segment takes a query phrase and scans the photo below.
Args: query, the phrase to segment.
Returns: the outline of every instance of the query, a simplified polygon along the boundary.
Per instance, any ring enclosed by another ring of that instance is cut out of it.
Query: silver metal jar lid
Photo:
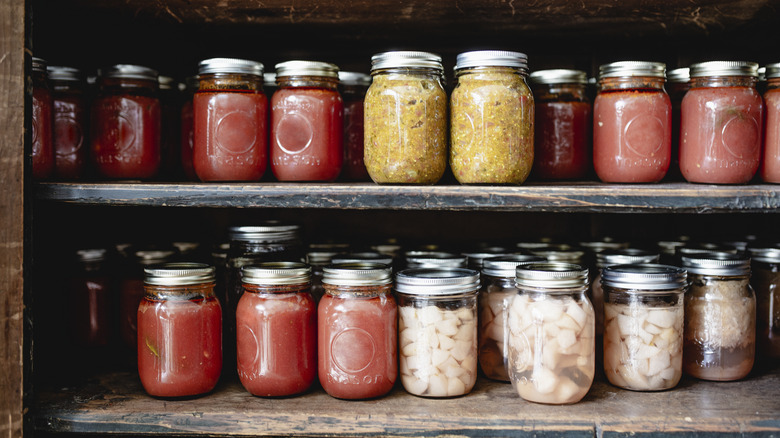
[[[299,233],[300,228],[298,225],[286,224],[276,221],[267,221],[259,225],[247,226],[237,226],[229,228],[228,234],[231,241],[269,242],[285,241],[297,238]]]
[[[32,57],[31,62],[31,67],[33,71],[42,72],[46,72],[47,70],[47,61],[41,58],[36,57]]]
[[[483,260],[482,269],[482,274],[497,277],[512,278],[516,276],[516,270],[517,266],[527,263],[534,263],[543,262],[546,260],[540,256],[520,254],[511,254],[513,255],[508,255],[489,258]]]
[[[60,81],[79,82],[83,80],[83,75],[81,70],[72,67],[62,66],[48,66],[47,69],[49,79],[54,80]]]
[[[625,289],[629,292],[678,290],[684,288],[687,284],[687,274],[686,270],[677,267],[657,264],[619,264],[605,267],[602,271],[602,284],[611,287]]]
[[[200,61],[198,68],[198,74],[217,74],[221,73],[228,74],[248,74],[262,77],[264,73],[264,66],[262,63],[250,60],[231,58],[211,58]]]
[[[299,76],[314,76],[339,79],[339,68],[334,64],[316,61],[293,60],[280,63],[275,65],[276,75],[277,81],[280,77]]]
[[[584,250],[565,244],[556,245],[555,243],[541,248],[531,249],[530,252],[534,255],[542,257],[551,262],[564,262],[578,264],[581,262],[585,254]]]
[[[468,261],[468,256],[439,251],[408,251],[405,255],[406,268],[466,268]]]
[[[155,249],[153,250],[140,250],[136,251],[132,254],[135,262],[141,265],[146,266],[165,263],[171,261],[176,254],[176,251],[172,250],[161,250]]]
[[[708,62],[697,63],[690,66],[690,77],[729,76],[744,76],[758,78],[758,64],[753,62],[739,61],[710,61]]]
[[[105,260],[107,255],[107,250],[100,248],[93,249],[85,249],[79,250],[75,253],[80,261],[86,263],[93,262],[97,262]]]
[[[370,86],[372,79],[370,75],[364,73],[343,71],[339,71],[338,76],[341,84],[349,86]]]
[[[769,64],[765,66],[765,78],[767,79],[776,78],[780,77],[780,63],[772,63],[774,64]]]
[[[623,249],[628,248],[629,244],[628,242],[606,241],[586,241],[582,242],[579,242],[578,245],[584,248],[591,253],[596,254],[606,251]]]
[[[372,74],[379,70],[391,68],[424,68],[436,70],[441,74],[443,74],[442,58],[438,55],[429,52],[413,51],[391,51],[373,55],[371,59],[371,72]]]
[[[745,275],[750,273],[750,258],[744,255],[721,252],[704,252],[683,256],[681,260],[683,268],[687,269],[689,273],[702,275],[725,276],[732,276]]]
[[[456,72],[463,69],[486,66],[495,67],[505,67],[518,68],[524,71],[528,70],[528,58],[526,54],[512,51],[490,50],[484,50],[480,51],[473,51],[461,53],[457,55],[456,62],[454,69]]]
[[[370,262],[355,262],[353,263],[332,264],[323,268],[323,274],[322,283],[340,286],[382,286],[392,283],[392,268],[385,264]]]
[[[461,254],[467,257],[467,265],[469,269],[481,270],[485,259],[498,257],[501,256],[508,255],[518,252],[502,247],[495,247],[491,248],[486,248],[481,251],[466,253]]]
[[[215,281],[215,268],[207,264],[199,263],[180,262],[178,263],[169,263],[144,269],[145,275],[145,283],[150,285],[167,286],[179,286],[208,283]]]
[[[588,286],[588,269],[582,266],[577,264],[558,262],[543,262],[537,263],[524,264],[517,266],[515,282],[517,287],[528,287],[544,289],[563,289],[583,287]]]
[[[306,261],[309,265],[316,266],[322,266],[330,264],[332,259],[340,253],[333,251],[311,251],[306,254]]]
[[[459,295],[478,291],[480,287],[480,276],[478,271],[462,268],[416,268],[404,270],[396,274],[396,284],[395,288],[397,292],[412,295],[436,296]]]
[[[578,70],[566,69],[552,69],[548,70],[543,70],[532,72],[529,77],[531,81],[536,84],[580,84],[584,85],[588,82],[586,72]]]
[[[623,249],[603,252],[596,255],[596,263],[597,267],[602,268],[613,265],[632,264],[638,264],[657,263],[660,258],[660,254],[649,251],[633,248]]]
[[[687,66],[682,68],[678,68],[672,70],[667,73],[667,78],[668,82],[675,83],[686,83],[690,81],[690,70]]]
[[[242,281],[245,283],[259,285],[289,285],[306,283],[310,282],[311,274],[311,268],[306,264],[299,262],[289,262],[279,261],[277,262],[266,262],[253,265],[244,266],[241,270],[242,274]]]
[[[768,263],[780,263],[780,248],[776,247],[754,248],[749,248],[748,251],[753,261]]]
[[[379,263],[387,265],[391,265],[393,262],[393,257],[375,252],[353,252],[355,253],[339,254],[333,257],[332,262],[333,264],[363,262],[370,262]]]
[[[118,64],[107,68],[102,71],[102,75],[107,78],[128,79],[148,80],[157,81],[158,73],[156,70],[144,66],[125,64]]]
[[[176,84],[175,79],[169,76],[159,75],[158,78],[158,83],[161,90],[170,90],[174,89]]]
[[[664,63],[639,61],[621,61],[599,66],[599,78],[614,77],[650,77],[665,78],[666,65]]]
[[[265,72],[263,75],[263,82],[264,86],[268,87],[272,87],[276,86],[276,74],[271,72]]]

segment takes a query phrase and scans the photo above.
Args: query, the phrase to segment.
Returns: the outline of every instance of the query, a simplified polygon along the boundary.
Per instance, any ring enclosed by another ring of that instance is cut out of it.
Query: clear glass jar
[[[682,100],[681,116],[680,169],[683,177],[690,182],[702,183],[741,184],[748,183],[758,171],[761,151],[764,104],[762,97],[756,89],[758,64],[749,62],[713,61],[695,64],[690,67],[691,87]]]
[[[769,183],[780,183],[780,63],[766,65],[767,89],[763,96],[766,107],[766,115],[764,123],[764,143],[760,168],[760,174],[762,181]]]
[[[371,76],[363,73],[339,71],[339,78],[341,89],[341,94],[344,101],[344,161],[341,175],[342,179],[353,181],[366,181],[370,179],[364,163],[364,101],[366,92],[371,83]]]
[[[593,308],[586,294],[588,287],[588,270],[579,265],[559,262],[521,264],[516,271],[516,285],[519,293],[511,300],[508,311],[509,341],[507,368],[514,388],[523,399],[533,402],[551,404],[566,404],[578,402],[586,395],[592,384],[595,372],[595,317]]]
[[[749,252],[752,259],[752,274],[750,283],[754,290],[756,297],[756,339],[758,356],[769,359],[775,363],[780,356],[780,248],[773,248],[750,248]]]
[[[107,249],[86,249],[77,251],[78,270],[71,282],[70,314],[72,319],[73,337],[78,345],[89,347],[104,347],[110,344],[114,335],[115,328],[114,323],[113,308],[116,298],[107,264]]]
[[[161,162],[161,107],[158,95],[158,73],[154,70],[143,66],[119,64],[104,70],[99,80],[100,87],[98,95],[92,103],[91,120],[91,153],[93,164],[100,177],[115,179],[148,179],[157,175]]]
[[[320,384],[329,395],[342,399],[365,399],[383,396],[393,388],[398,374],[397,347],[397,328],[398,310],[392,291],[392,271],[389,266],[375,263],[363,262],[331,265],[324,268],[323,284],[326,292],[318,305],[318,368]]]
[[[491,50],[459,53],[455,69],[456,85],[451,94],[450,145],[449,163],[455,177],[461,184],[520,184],[527,179],[534,161],[533,139],[534,135],[534,98],[526,82],[527,70],[527,56],[523,53]]]
[[[263,90],[263,64],[248,60],[228,58],[213,58],[200,61],[198,70],[199,86],[193,97],[194,131],[193,136],[193,165],[195,172],[201,181],[259,181],[266,170],[268,150],[267,120],[268,102]]]
[[[674,69],[667,73],[667,83],[666,87],[672,104],[672,139],[671,152],[672,162],[667,177],[672,177],[680,180],[679,160],[681,109],[683,99],[685,95],[690,88],[690,73],[688,67]]]
[[[329,63],[310,61],[288,61],[276,65],[276,80],[279,87],[271,99],[271,168],[278,181],[334,181],[341,171],[343,163],[343,101],[338,90],[338,66]]]
[[[405,269],[397,274],[395,287],[399,308],[399,340],[401,379],[404,389],[411,394],[426,397],[452,397],[465,395],[471,391],[476,381],[478,368],[477,351],[477,296],[480,285],[479,271],[460,268]]]
[[[88,148],[86,139],[88,111],[85,89],[86,84],[81,71],[75,68],[58,66],[49,66],[48,70],[53,104],[53,145],[55,153],[55,175],[58,180],[78,180],[86,177],[88,159]]]
[[[366,94],[364,106],[364,161],[371,179],[377,183],[433,184],[441,180],[447,165],[447,96],[443,86],[443,69],[440,56],[431,53],[399,51],[381,53],[373,56],[371,72],[373,80]]]
[[[406,269],[419,268],[466,268],[468,264],[468,260],[467,256],[441,251],[423,251],[414,250],[405,252],[404,259]]]
[[[481,273],[482,284],[478,298],[479,319],[478,336],[478,357],[480,366],[485,375],[491,379],[509,382],[510,380],[506,367],[508,348],[508,333],[509,329],[507,309],[510,301],[518,292],[515,283],[516,267],[520,264],[545,261],[541,257],[530,255],[521,255],[517,254],[488,258],[484,260]]]
[[[145,269],[145,283],[146,295],[139,305],[138,312],[138,369],[142,385],[148,394],[157,397],[180,397],[200,395],[212,390],[219,379],[222,367],[222,312],[219,302],[214,294],[214,268],[206,264],[192,263],[173,263]]]
[[[306,254],[306,262],[311,268],[311,292],[316,302],[319,302],[324,293],[324,288],[322,283],[323,271],[324,267],[331,264],[334,256],[338,255],[338,252],[334,251],[311,251]]]
[[[756,334],[756,297],[750,285],[750,260],[745,255],[713,252],[682,256],[682,267],[688,270],[690,287],[685,299],[684,359],[683,364],[684,372],[699,379],[721,381],[738,380],[748,375],[754,363]]]
[[[585,253],[584,249],[579,248],[568,244],[556,244],[546,243],[535,248],[529,249],[529,252],[534,255],[542,257],[549,261],[569,263],[581,265],[584,261]]]
[[[652,62],[622,61],[600,66],[599,91],[594,103],[593,144],[593,163],[596,174],[603,182],[618,183],[652,183],[662,180],[669,169],[671,160],[671,101],[664,89],[665,75],[665,64]]]
[[[639,391],[655,391],[669,389],[677,385],[682,375],[684,311],[684,295],[687,285],[686,270],[675,267],[653,264],[623,264],[604,267],[601,274],[604,292],[604,369],[609,382],[621,388]]]
[[[33,178],[37,180],[47,179],[53,176],[55,169],[55,155],[53,143],[53,123],[52,96],[48,81],[46,61],[40,58],[32,57],[32,122],[31,126],[32,148],[32,170]]]
[[[592,104],[586,93],[587,79],[586,73],[578,70],[556,69],[532,72],[530,76],[535,102],[534,160],[532,173],[535,178],[547,180],[583,179],[591,169],[592,113]]]
[[[239,301],[236,312],[237,340],[237,368],[239,379],[246,390],[256,396],[273,397],[293,395],[306,391],[313,383],[316,377],[317,363],[316,304],[310,292],[311,268],[300,262],[268,262],[242,268],[244,293]]]

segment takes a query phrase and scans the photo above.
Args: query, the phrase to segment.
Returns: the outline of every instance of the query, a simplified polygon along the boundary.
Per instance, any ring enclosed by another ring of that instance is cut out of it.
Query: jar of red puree
[[[763,95],[766,107],[766,111],[763,155],[761,160],[760,175],[763,181],[769,183],[780,183],[780,63],[766,65],[767,90]]]
[[[48,83],[47,64],[44,59],[32,57],[32,83],[33,87],[32,100],[32,168],[34,179],[45,179],[51,177],[55,168],[55,157],[52,138],[52,97]]]

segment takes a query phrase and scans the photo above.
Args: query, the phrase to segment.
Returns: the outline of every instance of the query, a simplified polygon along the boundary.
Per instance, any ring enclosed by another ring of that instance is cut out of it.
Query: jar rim
[[[379,70],[394,68],[415,68],[432,69],[436,71],[439,75],[443,75],[442,58],[438,55],[433,53],[420,51],[389,51],[373,55],[371,59],[371,75],[375,74]]]
[[[337,286],[380,286],[392,283],[392,268],[386,264],[371,262],[354,262],[350,263],[332,264],[324,267],[323,272],[322,283]]]
[[[511,254],[483,259],[482,274],[490,276],[497,277],[514,278],[516,275],[516,270],[518,266],[527,263],[544,262],[545,258],[536,255],[516,254]]]
[[[750,273],[750,258],[745,255],[711,251],[682,256],[681,259],[682,268],[687,269],[689,273],[702,275],[729,276],[735,276],[746,275]]]
[[[475,51],[464,52],[457,55],[454,70],[456,73],[464,69],[479,67],[510,67],[520,69],[523,73],[527,72],[528,66],[528,58],[526,54],[520,52],[497,50],[481,50]]]
[[[764,68],[764,75],[765,79],[771,79],[780,77],[780,63],[775,63],[771,64],[767,64]]]
[[[687,284],[687,270],[673,266],[650,263],[639,264],[631,263],[607,266],[602,271],[601,283],[605,286],[623,289],[630,293],[641,293],[647,291],[665,291],[685,288]]]
[[[198,66],[198,75],[209,74],[217,74],[221,73],[232,74],[248,74],[262,77],[264,73],[264,65],[259,62],[250,60],[235,58],[230,58],[219,57],[201,60]]]
[[[396,274],[396,291],[407,295],[430,296],[438,296],[459,295],[478,291],[480,287],[480,276],[478,271],[465,268],[414,268],[403,270]]]
[[[677,68],[667,72],[667,81],[671,83],[686,83],[690,81],[690,67],[682,67],[681,68]]]
[[[566,289],[580,287],[586,287],[588,284],[588,269],[578,264],[549,261],[551,262],[530,263],[517,266],[515,282],[518,288],[528,287],[554,290],[557,289]]]
[[[638,61],[620,61],[602,65],[599,68],[599,79],[615,77],[651,77],[664,79],[666,76],[666,64],[658,62]]]
[[[148,80],[157,82],[158,72],[151,68],[139,65],[125,64],[117,64],[104,69],[101,73],[104,78],[129,79]]]
[[[314,76],[339,79],[339,68],[336,64],[318,61],[296,60],[290,60],[275,65],[277,83],[282,77],[301,76]]]
[[[266,262],[244,266],[241,269],[243,283],[258,285],[287,285],[307,283],[311,280],[311,269],[309,265],[301,262],[279,261],[273,262]]]
[[[586,85],[588,81],[586,72],[580,70],[568,69],[549,69],[547,70],[540,70],[532,72],[529,77],[532,83],[542,85],[565,84],[575,84]]]
[[[50,80],[63,81],[75,82],[79,82],[83,80],[83,74],[81,70],[73,67],[65,66],[47,66],[46,69]]]
[[[370,86],[372,79],[370,75],[363,73],[359,72],[345,71],[339,71],[338,76],[340,81],[342,85],[351,86]]]
[[[660,253],[635,248],[626,248],[624,249],[606,251],[596,254],[596,266],[600,268],[615,265],[657,263],[660,258]]]
[[[202,263],[182,262],[175,262],[149,267],[144,269],[145,276],[144,281],[146,285],[165,286],[181,286],[208,283],[215,281],[215,268],[210,265]]]
[[[758,78],[758,64],[754,62],[742,61],[707,61],[690,65],[690,78],[706,77],[739,76]]]
[[[256,225],[233,226],[228,228],[228,234],[231,241],[269,242],[273,242],[292,239],[298,236],[300,226],[293,224],[288,224],[278,221],[266,221],[260,224]]]

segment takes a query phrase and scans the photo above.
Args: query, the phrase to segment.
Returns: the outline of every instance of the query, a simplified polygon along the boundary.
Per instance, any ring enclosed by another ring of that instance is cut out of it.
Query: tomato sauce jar
[[[197,181],[198,177],[194,170],[193,157],[194,125],[193,102],[194,94],[199,87],[199,82],[197,76],[190,76],[185,79],[185,87],[183,91],[183,96],[180,115],[181,130],[180,135],[180,161],[182,170],[186,179],[192,181]]]
[[[672,177],[676,179],[680,179],[679,160],[680,128],[682,99],[690,88],[690,75],[688,67],[674,69],[667,73],[667,91],[670,97],[672,104],[672,163],[666,178]]]
[[[671,101],[664,89],[665,73],[665,64],[653,62],[623,61],[600,66],[599,89],[594,104],[593,139],[593,163],[596,174],[602,181],[612,183],[648,183],[657,182],[664,178],[670,166],[671,158]]]
[[[263,90],[263,64],[248,60],[228,58],[211,58],[199,62],[199,87],[193,98],[194,133],[193,138],[193,167],[201,181],[259,181],[265,171],[267,164],[267,120],[268,102]]]
[[[86,146],[86,138],[88,111],[85,93],[85,82],[81,71],[72,67],[48,66],[48,73],[52,91],[54,123],[53,140],[55,154],[55,175],[58,180],[79,180],[86,176],[88,157],[88,146]]]
[[[535,104],[534,162],[532,174],[535,178],[548,180],[584,179],[591,167],[592,111],[591,102],[586,93],[587,79],[586,73],[578,70],[556,69],[532,72],[530,76]]]
[[[138,369],[142,385],[148,394],[157,397],[180,397],[200,395],[211,391],[218,381],[222,366],[222,311],[214,292],[215,277],[213,267],[205,264],[193,263],[171,263],[145,269],[145,296],[138,307]]]
[[[77,251],[78,265],[77,274],[73,279],[71,285],[71,313],[73,320],[74,338],[79,345],[90,347],[104,347],[110,344],[115,330],[114,320],[112,312],[115,300],[115,290],[112,286],[111,277],[108,267],[107,250],[100,248],[98,249],[86,249]]]
[[[276,178],[280,181],[334,181],[341,171],[344,156],[343,143],[343,101],[338,90],[339,79],[337,66],[329,63],[312,61],[288,61],[276,65],[276,80],[279,87],[271,99],[271,167]]]
[[[244,267],[242,271],[244,292],[238,304],[236,313],[237,339],[237,367],[239,379],[246,390],[257,396],[272,397],[294,395],[306,391],[314,382],[317,372],[316,304],[311,294],[311,269],[301,262],[267,262],[252,266]]]
[[[342,399],[365,399],[383,396],[393,388],[398,374],[397,355],[397,305],[392,293],[392,268],[383,264],[362,262],[330,265],[323,270],[323,284],[326,294],[321,298],[318,308],[318,368],[320,384],[329,395]]]
[[[54,174],[55,166],[55,158],[52,129],[53,125],[52,104],[52,96],[48,82],[47,67],[46,61],[40,58],[32,57],[32,84],[33,88],[32,95],[32,170],[34,179],[48,179]]]
[[[780,183],[780,63],[766,65],[767,90],[763,95],[766,107],[764,143],[762,154],[760,172],[761,179],[765,182],[770,183]]]
[[[758,64],[750,62],[728,61],[711,61],[692,65],[690,69],[691,87],[682,101],[681,120],[680,169],[683,177],[690,182],[724,184],[747,184],[758,171],[761,153],[763,113],[764,109],[763,99],[756,89]]]
[[[100,89],[92,105],[91,124],[91,155],[95,168],[100,176],[113,179],[148,179],[157,175],[161,161],[161,107],[158,95],[157,71],[149,68],[135,65],[119,64],[106,69],[100,78]]]
[[[363,73],[339,71],[339,79],[341,86],[341,93],[344,103],[344,161],[341,175],[342,179],[353,181],[366,181],[370,179],[364,163],[364,100],[366,92],[371,83],[371,76]]]

